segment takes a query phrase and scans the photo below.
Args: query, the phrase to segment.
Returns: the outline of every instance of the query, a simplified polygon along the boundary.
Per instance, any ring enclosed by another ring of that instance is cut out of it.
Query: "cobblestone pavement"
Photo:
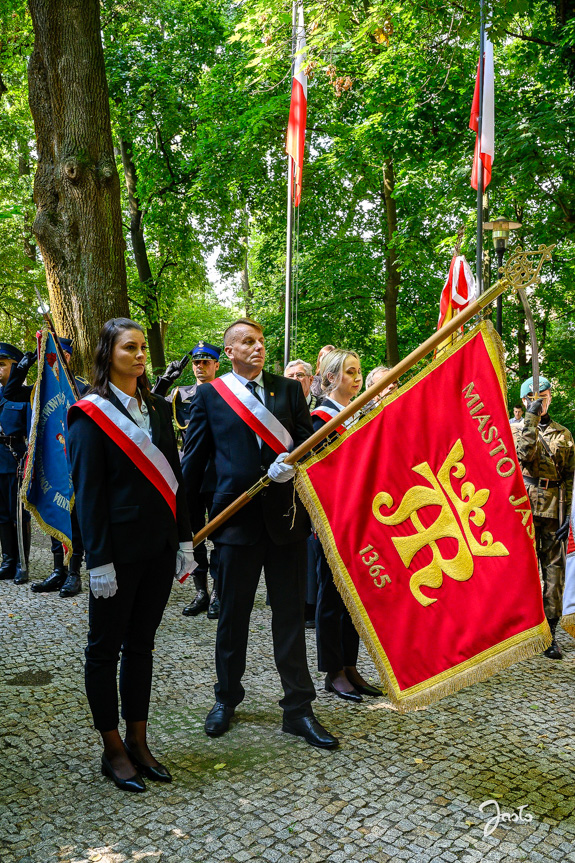
[[[0,862],[5,863],[137,863],[198,863],[202,861],[357,861],[575,861],[574,704],[575,641],[561,631],[564,661],[535,657],[430,708],[400,716],[384,698],[350,706],[323,691],[321,676],[316,671],[318,717],[342,740],[339,751],[319,751],[281,732],[280,689],[273,662],[269,610],[261,587],[252,620],[245,698],[228,735],[208,740],[202,723],[213,702],[213,648],[217,622],[183,617],[180,610],[191,599],[192,587],[174,588],[157,640],[150,738],[152,750],[172,769],[173,785],[150,784],[144,795],[123,794],[99,774],[100,747],[83,692],[82,665],[87,619],[87,591],[72,599],[60,599],[57,594],[33,595],[28,587],[0,581],[0,733],[2,738],[0,788]],[[36,536],[32,556],[32,575],[37,581],[51,570],[47,539]],[[503,821],[485,837],[485,825],[495,814],[495,803],[480,811],[479,805],[491,799],[515,821]],[[358,667],[373,680],[376,671],[363,650]],[[316,664],[313,631],[307,644],[311,667]]]

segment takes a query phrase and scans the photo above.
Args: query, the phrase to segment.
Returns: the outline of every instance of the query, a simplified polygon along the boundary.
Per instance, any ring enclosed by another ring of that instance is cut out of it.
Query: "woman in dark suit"
[[[359,646],[359,637],[351,618],[337,589],[323,549],[320,558],[318,593],[316,609],[316,633],[318,660],[318,670],[326,672],[325,689],[345,700],[357,702],[362,701],[362,695],[382,696],[381,690],[368,684],[361,676],[356,668]],[[311,413],[315,432],[347,406],[360,391],[363,380],[359,356],[354,351],[334,349],[323,358],[320,369],[322,389],[325,396],[320,406]],[[343,429],[339,429],[328,438],[328,442],[334,439]]]
[[[131,320],[123,318],[109,320],[103,327],[95,353],[92,390],[69,410],[69,438],[76,507],[90,576],[89,629],[85,671],[86,690],[95,725],[103,739],[102,772],[124,791],[145,791],[141,774],[152,780],[171,782],[170,772],[151,755],[145,738],[151,688],[154,638],[168,600],[173,576],[181,577],[193,567],[192,538],[170,408],[164,399],[151,395],[145,371],[146,345],[143,329]],[[120,739],[116,674],[120,651],[120,697],[126,728],[125,740]]]

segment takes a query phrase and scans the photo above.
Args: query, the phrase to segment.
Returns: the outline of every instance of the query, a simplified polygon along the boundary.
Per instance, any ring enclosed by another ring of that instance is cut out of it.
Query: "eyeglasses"
[[[293,378],[291,379],[296,378],[296,379],[301,380],[309,376],[305,373],[295,373],[293,374],[289,374],[288,377]]]

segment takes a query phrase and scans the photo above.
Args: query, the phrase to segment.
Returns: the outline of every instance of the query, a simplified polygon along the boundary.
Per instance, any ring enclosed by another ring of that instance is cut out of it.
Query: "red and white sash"
[[[122,450],[161,494],[176,518],[176,492],[178,488],[178,481],[166,457],[152,442],[144,430],[126,416],[107,399],[93,393],[84,397],[70,407],[70,411],[79,408],[94,420],[97,424]]]
[[[237,379],[233,373],[228,373],[210,382],[219,394],[239,417],[267,444],[278,454],[288,451],[289,452],[295,447],[292,437],[281,423],[250,390]]]
[[[326,405],[322,405],[312,411],[310,416],[318,416],[326,422],[328,422],[341,412],[337,409]],[[335,429],[341,436],[346,430],[346,426],[342,424]]]

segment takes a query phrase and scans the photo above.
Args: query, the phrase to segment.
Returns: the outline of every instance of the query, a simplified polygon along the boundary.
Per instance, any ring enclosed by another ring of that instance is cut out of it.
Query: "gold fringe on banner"
[[[575,612],[567,615],[562,616],[559,622],[561,627],[569,634],[575,639]]]
[[[40,386],[44,369],[44,365],[48,333],[48,329],[44,326],[42,333],[38,366],[38,377],[31,394],[32,404],[32,417],[30,437],[28,443],[25,471],[20,492],[20,496],[25,509],[33,515],[43,532],[63,543],[67,550],[65,555],[64,564],[68,566],[73,552],[72,539],[45,522],[34,505],[28,501],[27,492],[31,483],[34,464],[32,456],[35,452],[38,425],[40,417]],[[75,495],[73,493],[70,504],[70,513],[74,507]]]
[[[401,713],[427,706],[471,684],[480,682],[515,663],[539,654],[551,644],[551,633],[546,620],[531,629],[517,634],[471,658],[433,677],[401,692],[394,672],[340,555],[328,520],[314,488],[307,475],[306,469],[324,458],[339,447],[348,437],[368,422],[387,405],[417,383],[462,347],[480,331],[504,393],[507,394],[501,342],[491,323],[484,321],[456,342],[454,346],[444,351],[423,370],[407,382],[400,390],[396,390],[333,442],[297,466],[296,487],[299,495],[308,512],[320,539],[337,588],[342,597],[354,624],[374,663],[389,697]],[[570,615],[573,619],[575,637],[575,615]]]

